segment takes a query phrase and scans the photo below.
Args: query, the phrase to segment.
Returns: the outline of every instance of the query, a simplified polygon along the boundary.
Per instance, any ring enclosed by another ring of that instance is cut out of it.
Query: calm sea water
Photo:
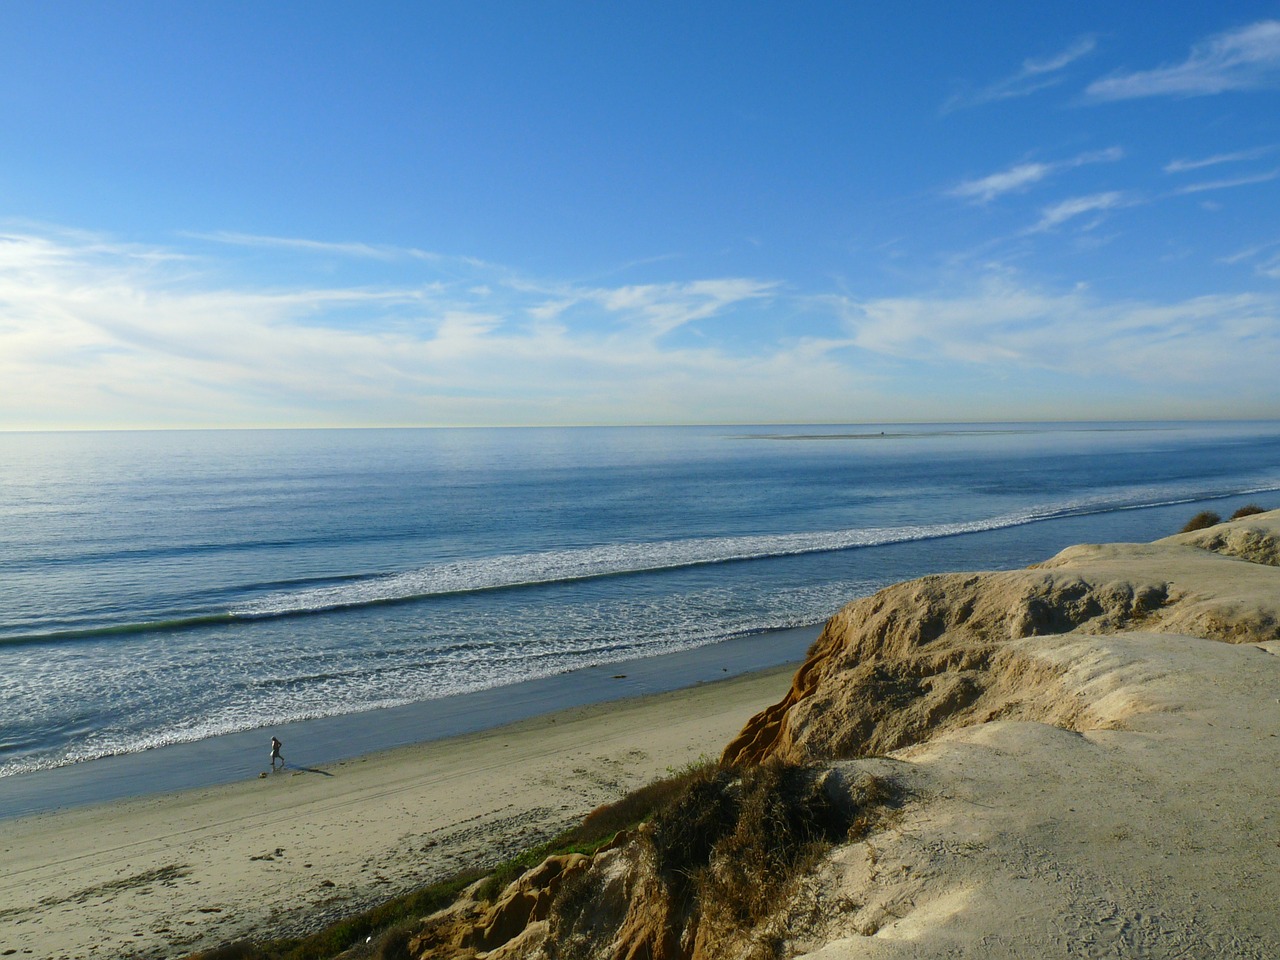
[[[1280,423],[459,430],[270,431],[0,434],[0,776],[305,718],[363,711],[515,682],[585,666],[716,643],[774,629],[819,623],[848,601],[892,582],[930,572],[1026,565],[1080,541],[1147,540],[1175,532],[1202,505],[1226,513],[1248,501],[1280,507]]]

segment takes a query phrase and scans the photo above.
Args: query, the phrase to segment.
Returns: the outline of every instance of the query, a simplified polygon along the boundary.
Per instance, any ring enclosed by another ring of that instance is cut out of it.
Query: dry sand
[[[1065,636],[1022,641],[1027,653],[1065,668],[1062,685],[1093,704],[1096,728],[1078,732],[1039,722],[999,721],[968,727],[885,759],[848,762],[895,778],[913,793],[899,822],[865,842],[842,847],[809,884],[791,926],[796,954],[816,960],[944,958],[1005,959],[1099,957],[1276,960],[1280,950],[1280,642],[1234,645],[1191,637],[1134,633],[1104,637]]]
[[[664,694],[570,710],[497,729],[302,771],[292,769],[230,785],[0,821],[0,955],[42,958],[172,957],[251,935],[294,934],[477,863],[493,863],[549,837],[597,806],[701,757],[713,757],[759,707],[781,696],[795,665]]]

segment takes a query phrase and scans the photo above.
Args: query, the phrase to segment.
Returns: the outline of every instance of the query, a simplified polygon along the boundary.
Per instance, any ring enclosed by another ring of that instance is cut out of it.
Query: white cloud
[[[1237,390],[1262,389],[1274,397],[1274,370],[1280,361],[1280,298],[1257,295],[1215,295],[1167,303],[1135,301],[1106,302],[1082,288],[1068,293],[1047,293],[1007,278],[989,277],[962,294],[843,301],[842,306],[851,334],[859,347],[902,360],[971,364],[1010,371],[1043,370],[1097,381],[1118,376],[1137,382],[1206,383],[1218,388],[1226,377]]]
[[[797,397],[815,397],[800,358],[813,350],[797,340],[726,351],[712,339],[700,349],[665,344],[671,332],[770,296],[776,284],[751,279],[725,278],[612,288],[508,283],[499,275],[477,285],[474,275],[393,287],[238,289],[216,285],[184,264],[180,271],[158,270],[142,251],[103,241],[13,233],[0,237],[0,427],[260,424],[621,421],[644,418],[644,404],[654,407],[650,417],[689,419],[691,410],[677,411],[679,395],[735,397],[744,410],[761,403],[751,370],[773,370]],[[549,287],[564,293],[556,309],[547,309]],[[308,244],[295,244],[298,252],[327,253]]]
[[[495,270],[495,266],[477,258],[465,256],[448,256],[435,252],[412,247],[356,242],[339,242],[290,237],[253,234],[234,231],[215,231],[209,232],[187,231],[182,236],[230,246],[323,254],[345,258],[380,260],[390,262],[415,260],[437,265],[449,263],[476,269]]]
[[[731,278],[674,284],[634,286],[588,291],[586,295],[609,311],[645,325],[657,334],[665,334],[698,320],[709,318],[736,304],[768,296],[777,287],[775,283],[746,279]]]
[[[1280,279],[1280,253],[1275,253],[1280,241],[1273,241],[1242,249],[1233,254],[1218,259],[1218,263],[1226,265],[1235,265],[1253,261],[1252,267],[1254,274],[1270,279]]]
[[[1044,163],[1024,163],[985,177],[962,182],[950,191],[950,195],[965,199],[972,199],[982,203],[988,202],[1003,194],[1024,189],[1048,176],[1054,169],[1053,165]]]
[[[1082,287],[1065,294],[1040,292],[1008,273],[967,290],[919,297],[829,298],[797,294],[772,281],[734,277],[606,287],[468,275],[389,287],[229,287],[165,250],[90,238],[12,231],[0,238],[0,428],[688,422],[1027,416],[1033,398],[1047,412],[1106,415],[1106,410],[1045,384],[1045,370],[1079,385],[1149,385],[1161,378],[1206,388],[1225,415],[1241,403],[1280,402],[1274,379],[1280,339],[1276,298],[1218,296],[1165,304],[1101,301]],[[1015,379],[1019,389],[975,397],[972,384]],[[749,329],[760,312],[770,315],[767,336]]]
[[[1195,160],[1181,159],[1173,160],[1164,167],[1165,172],[1170,173],[1188,172],[1222,164],[1248,161],[1260,158],[1273,150],[1271,145],[1250,150],[1219,154]]]
[[[258,235],[229,231],[209,232],[187,232],[184,236],[228,245],[261,248],[271,248],[338,255],[338,256],[387,260],[398,259],[410,253],[393,247],[351,242],[347,243],[320,241],[308,239]]]
[[[1193,45],[1187,59],[1180,63],[1148,70],[1113,75],[1091,83],[1085,93],[1098,100],[1114,100],[1156,96],[1194,96],[1274,86],[1280,78],[1280,21],[1268,20],[1214,36]]]
[[[1039,60],[1031,58],[1024,60],[1021,74],[1028,76],[1035,76],[1058,71],[1091,52],[1096,48],[1096,38],[1090,35],[1086,35],[1078,38],[1061,51],[1049,57]]]
[[[1191,194],[1250,185],[1268,182],[1280,176],[1280,167],[1263,173],[1186,185],[1173,192],[1179,195]]]
[[[1091,53],[1096,47],[1096,38],[1087,34],[1076,39],[1060,51],[1044,58],[1026,58],[1017,72],[975,92],[953,96],[943,105],[943,112],[1005,100],[1024,97],[1059,83],[1065,78],[1059,73],[1072,63]]]
[[[1102,150],[1087,152],[1066,160],[1046,163],[1023,163],[985,177],[964,181],[949,191],[950,196],[986,203],[1004,194],[1024,190],[1056,172],[1092,163],[1117,161],[1123,158],[1125,152],[1117,146]]]
[[[1031,228],[1031,232],[1038,232],[1051,229],[1086,213],[1103,212],[1124,205],[1126,201],[1122,192],[1110,191],[1065,200],[1043,209],[1041,220]]]

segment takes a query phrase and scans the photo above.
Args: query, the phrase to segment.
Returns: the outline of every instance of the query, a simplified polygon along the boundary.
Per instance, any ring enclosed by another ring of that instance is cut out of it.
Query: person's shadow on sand
[[[297,766],[293,767],[281,766],[277,768],[273,767],[270,773],[264,771],[258,777],[265,778],[269,776],[286,772],[286,770],[290,771],[292,775],[297,775],[303,773],[308,773],[331,777],[336,776],[332,773],[321,769]]]

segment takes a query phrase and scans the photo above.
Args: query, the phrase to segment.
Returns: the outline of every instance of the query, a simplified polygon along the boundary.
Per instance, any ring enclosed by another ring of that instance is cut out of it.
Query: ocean
[[[1025,566],[1076,542],[1148,540],[1174,533],[1200,508],[1227,514],[1247,502],[1280,507],[1280,423],[1275,422],[506,429],[302,430],[0,434],[0,806],[6,777],[313,718],[364,713],[645,657],[767,640],[770,632],[819,624],[847,602],[896,581],[934,572]]]

